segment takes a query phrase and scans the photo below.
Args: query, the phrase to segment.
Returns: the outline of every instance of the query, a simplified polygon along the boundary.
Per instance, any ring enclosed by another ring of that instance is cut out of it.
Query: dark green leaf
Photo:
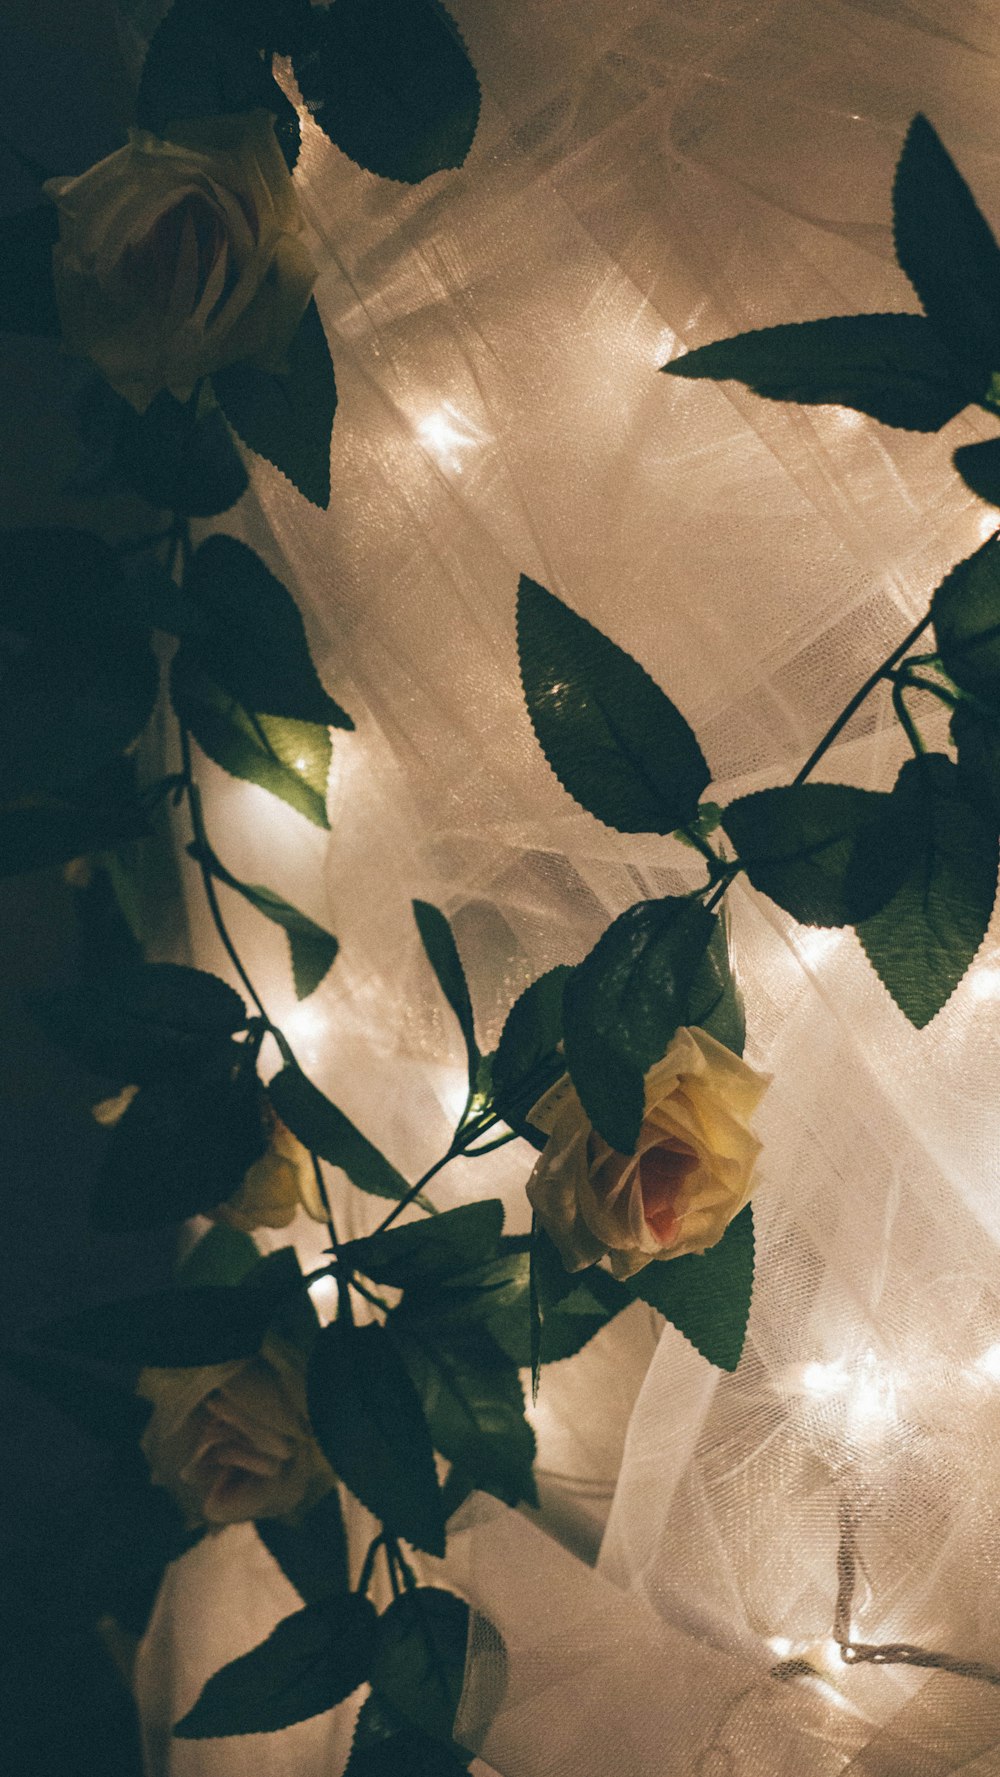
[[[165,390],[159,393],[141,416],[124,399],[119,402],[115,458],[125,481],[154,507],[190,517],[214,516],[229,510],[248,488],[248,477],[219,408],[215,406],[201,414],[196,399],[181,403]]]
[[[314,17],[310,0],[209,0],[219,18],[232,30],[239,34],[256,48],[272,48],[285,56],[307,48],[314,34]]]
[[[462,1329],[481,1324],[519,1369],[532,1366],[528,1244],[518,1237],[504,1241],[501,1257],[431,1288],[409,1289],[396,1315],[398,1321],[425,1323],[431,1338],[456,1320]],[[593,1267],[584,1274],[567,1274],[546,1234],[539,1229],[536,1238],[547,1242],[566,1288],[548,1293],[545,1281],[535,1274],[543,1289],[535,1292],[539,1308],[538,1361],[540,1365],[572,1356],[633,1298],[608,1274]],[[542,1320],[540,1295],[546,1294],[545,1316]]]
[[[930,754],[908,761],[901,770],[882,831],[882,850],[871,866],[882,872],[882,891],[893,889],[879,913],[859,924],[857,933],[875,970],[905,1015],[920,1029],[942,1008],[970,965],[987,931],[996,891],[998,844],[995,825],[966,799],[959,769],[943,755]]]
[[[261,1255],[251,1235],[221,1224],[212,1225],[191,1248],[176,1269],[177,1282],[184,1287],[207,1285],[239,1286],[258,1265]]]
[[[296,1067],[288,1065],[269,1084],[269,1095],[276,1111],[286,1125],[310,1151],[343,1170],[356,1186],[374,1195],[398,1200],[409,1190],[407,1181],[330,1100]]]
[[[376,1281],[400,1288],[441,1279],[491,1261],[496,1255],[503,1224],[503,1206],[497,1198],[468,1203],[430,1218],[405,1224],[341,1245],[339,1256],[341,1264]]]
[[[122,1232],[163,1226],[211,1211],[238,1189],[248,1168],[263,1154],[266,1144],[262,1111],[263,1091],[255,1075],[244,1070],[232,1078],[189,1079],[181,1076],[151,1081],[142,1087],[111,1134],[104,1163],[94,1183],[90,1216],[95,1227],[107,1231]]]
[[[740,1057],[744,1051],[746,1030],[743,999],[730,966],[727,926],[725,916],[721,915],[717,922],[708,946],[691,986],[683,1022],[687,1027],[699,1027]]]
[[[237,777],[256,784],[276,795],[319,827],[328,828],[326,793],[332,750],[327,726],[253,714],[202,673],[195,651],[185,642],[173,660],[170,688],[175,712],[209,758]]]
[[[444,1457],[457,1464],[476,1486],[515,1507],[521,1500],[537,1503],[532,1471],[536,1437],[524,1417],[524,1400],[516,1363],[508,1357],[480,1325],[438,1327],[395,1312],[387,1324],[422,1403],[433,1445]]]
[[[281,1621],[264,1643],[222,1668],[209,1679],[193,1708],[173,1729],[176,1736],[186,1739],[201,1739],[277,1731],[325,1712],[343,1700],[368,1677],[375,1644],[377,1617],[369,1599],[349,1593],[326,1598],[321,1604],[308,1605]]]
[[[937,431],[983,390],[953,358],[933,328],[922,316],[890,313],[839,317],[757,330],[699,347],[661,367],[665,373],[683,378],[739,381],[762,397],[805,404],[836,405],[855,409],[891,426],[920,431]]]
[[[63,638],[96,653],[116,644],[118,630],[130,627],[120,567],[112,548],[94,533],[66,527],[27,527],[0,531],[0,626],[49,645]]]
[[[139,127],[169,138],[172,125],[187,119],[268,110],[275,116],[277,137],[289,169],[295,166],[299,144],[298,121],[293,108],[272,77],[268,65],[257,52],[266,46],[279,47],[274,38],[256,40],[247,29],[246,6],[238,9],[224,0],[175,0],[151,40],[141,76],[137,105]]]
[[[402,1537],[427,1553],[443,1556],[445,1548],[444,1520],[429,1431],[417,1393],[389,1334],[377,1323],[357,1327],[339,1319],[320,1331],[308,1368],[308,1408],[315,1435],[336,1473],[391,1534]]]
[[[373,1693],[363,1703],[358,1719],[350,1757],[343,1777],[461,1777],[468,1770],[469,1756],[425,1734],[389,1707],[383,1698]]]
[[[673,1323],[709,1362],[729,1372],[736,1368],[743,1348],[753,1283],[754,1247],[752,1212],[749,1205],[732,1221],[721,1241],[703,1254],[691,1254],[668,1260],[654,1260],[624,1284],[626,1292],[651,1304]]]
[[[983,443],[959,447],[953,454],[952,460],[954,467],[965,483],[978,497],[992,505],[1000,507],[1000,439],[992,439]]]
[[[919,113],[910,125],[896,171],[893,192],[894,241],[899,264],[907,274],[936,333],[980,377],[982,385],[973,397],[980,399],[991,372],[1000,366],[1000,250],[970,191],[928,120]]]
[[[609,1145],[623,1153],[633,1152],[644,1113],[644,1074],[663,1054],[686,1014],[689,994],[717,922],[700,902],[675,896],[637,903],[614,921],[567,982],[564,997],[565,1052],[570,1075],[590,1120]]]
[[[71,890],[77,930],[78,958],[81,977],[88,982],[120,980],[132,970],[143,966],[143,953],[123,911],[107,868],[94,868],[84,886],[73,885]]]
[[[138,1398],[130,1388],[66,1358],[15,1351],[0,1351],[0,1366],[27,1386],[34,1389],[94,1438],[122,1444],[134,1443],[140,1436],[150,1411],[149,1403]]]
[[[284,929],[288,938],[296,996],[300,1000],[306,998],[319,986],[335,959],[339,947],[336,938],[267,887],[259,884],[247,884],[234,877],[211,851],[192,845],[187,848],[192,855],[204,857],[212,874],[238,893],[267,918]]]
[[[804,925],[841,926],[853,923],[878,909],[875,884],[866,867],[870,851],[880,845],[880,825],[888,804],[887,796],[841,784],[807,782],[777,787],[740,798],[725,810],[723,824],[752,883]]]
[[[150,831],[146,811],[135,790],[134,775],[128,762],[115,762],[113,768],[64,796],[49,796],[11,806],[0,804],[0,875],[12,875],[61,864],[84,854],[98,852],[144,836]]]
[[[958,687],[991,703],[1000,704],[1000,533],[992,535],[973,555],[958,563],[938,586],[933,596],[931,607],[940,658],[948,674]]]
[[[337,397],[333,364],[315,300],[310,301],[288,351],[289,372],[280,376],[246,364],[235,364],[216,372],[212,379],[216,396],[230,424],[246,445],[277,467],[311,503],[325,509],[330,499],[330,444]]]
[[[479,116],[480,87],[456,24],[438,0],[338,0],[322,20],[313,52],[294,61],[302,94],[330,139],[362,167],[389,178],[415,183],[440,170],[462,165],[471,146]]]
[[[53,280],[52,249],[59,235],[57,214],[54,204],[44,203],[33,208],[6,216],[0,224],[0,331],[59,337],[60,323]]]
[[[34,1344],[100,1362],[141,1367],[197,1367],[255,1356],[278,1305],[274,1290],[204,1286],[162,1291],[105,1304],[32,1329],[31,1338]]]
[[[70,1520],[70,1546],[67,1552],[75,1589],[88,1601],[92,1617],[109,1614],[137,1638],[144,1633],[165,1568],[195,1544],[204,1532],[187,1526],[182,1512],[163,1487],[152,1484],[146,1462],[137,1447],[120,1452],[90,1499],[82,1522]]]
[[[335,1486],[311,1508],[300,1522],[292,1524],[282,1519],[272,1518],[257,1520],[256,1527],[259,1536],[291,1584],[295,1586],[306,1603],[314,1603],[334,1593],[346,1593],[349,1589],[348,1546],[338,1492]]]
[[[202,634],[188,645],[205,675],[250,711],[307,723],[353,729],[352,720],[325,691],[313,665],[301,616],[290,593],[249,546],[219,533],[206,540],[195,553],[184,578],[184,591],[204,613],[206,625]]]
[[[632,657],[541,586],[522,574],[518,602],[518,641],[525,698],[536,736],[556,777],[576,800],[606,824],[621,831],[669,833],[696,817],[698,799],[709,781],[709,771],[694,734],[678,710]]]
[[[492,1064],[492,1086],[495,1100],[500,1107],[516,1105],[520,1108],[526,1082],[529,1098],[533,1089],[530,1083],[540,1078],[539,1070],[555,1056],[563,1035],[563,995],[566,982],[571,972],[569,966],[559,965],[540,976],[519,997],[508,1014]],[[535,1095],[536,1100],[549,1083],[547,1077]]]
[[[440,1588],[420,1586],[395,1600],[379,1620],[377,1646],[372,1678],[374,1689],[389,1706],[433,1738],[449,1744],[464,1680],[469,1614],[468,1605],[454,1594]]]
[[[474,1088],[480,1059],[475,1033],[473,1012],[465,975],[451,928],[445,916],[432,904],[416,899],[412,904],[423,947],[443,993],[458,1021],[466,1047],[470,1086]]]
[[[130,1082],[152,1081],[179,1068],[188,1071],[206,1065],[216,1057],[230,1058],[232,1036],[246,1027],[247,1015],[241,996],[214,974],[180,965],[163,963],[130,968],[112,980],[93,980],[50,994],[37,1003],[37,1014],[48,1034],[91,1070]]]
[[[951,720],[951,736],[957,748],[959,777],[962,793],[968,801],[976,805],[995,830],[1000,831],[1000,716],[983,710],[969,701],[963,700],[954,711]]]

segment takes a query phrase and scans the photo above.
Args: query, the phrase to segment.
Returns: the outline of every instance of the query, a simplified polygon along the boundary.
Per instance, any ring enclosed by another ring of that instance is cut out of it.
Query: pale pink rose
[[[155,1407],[141,1441],[154,1482],[168,1489],[185,1511],[190,1522],[220,1525],[264,1517],[296,1517],[332,1487],[334,1476],[313,1437],[306,1413],[303,1365],[298,1354],[271,1338],[258,1358],[196,1369],[144,1369],[140,1375],[137,1391]]]
[[[202,377],[238,361],[276,372],[287,369],[287,350],[308,302],[316,272],[302,238],[302,220],[294,185],[277,143],[270,113],[258,111],[178,122],[169,142],[144,131],[132,131],[128,144],[75,178],[50,179],[45,188],[58,207],[59,240],[53,251],[53,268],[63,341],[67,349],[93,361],[113,387],[141,413],[163,388],[185,400]]]
[[[749,1200],[760,1144],[749,1126],[750,1118],[769,1081],[701,1029],[679,1028],[663,1057],[645,1076],[645,1116],[634,1155],[618,1154],[594,1131],[568,1077],[557,1083],[529,1113],[529,1121],[550,1137],[528,1181],[527,1193],[536,1215],[557,1247],[568,1271],[581,1269],[608,1255],[614,1276],[628,1278],[652,1262],[704,1251],[719,1241],[728,1225]]]

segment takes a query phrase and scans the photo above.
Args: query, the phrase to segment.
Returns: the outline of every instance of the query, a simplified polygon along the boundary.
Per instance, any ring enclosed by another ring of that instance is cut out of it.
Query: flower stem
[[[892,670],[929,626],[932,618],[929,610],[903,640],[869,677],[849,701],[827,731],[793,780],[793,785],[799,785],[806,780],[854,715],[881,680],[889,676]]]

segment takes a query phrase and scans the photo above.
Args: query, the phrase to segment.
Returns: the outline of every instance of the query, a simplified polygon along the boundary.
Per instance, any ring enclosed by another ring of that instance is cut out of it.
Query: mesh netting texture
[[[514,996],[544,968],[578,960],[630,902],[694,885],[698,860],[670,841],[618,836],[575,807],[548,770],[522,706],[513,627],[517,575],[529,572],[643,661],[699,733],[721,800],[791,776],[850,695],[922,614],[935,583],[995,525],[949,467],[951,450],[990,432],[966,413],[942,437],[896,432],[840,410],[777,406],[740,390],[658,376],[677,351],[752,326],[917,305],[892,256],[891,177],[909,119],[927,113],[992,219],[1000,222],[996,13],[962,0],[450,0],[484,87],[481,128],[465,167],[409,189],[361,172],[307,123],[299,179],[321,269],[317,295],[338,373],[331,507],[320,514],[262,463],[239,515],[244,534],[296,592],[322,677],[358,725],[335,741],[329,837],[254,788],[199,765],[220,854],[246,881],[264,880],[336,931],[342,951],[320,994],[296,1010],[280,954],[234,904],[233,933],[305,1066],[410,1177],[441,1152],[463,1098],[460,1050],[420,951],[409,900],[425,895],[452,918],[488,1048]],[[731,894],[733,959],[747,1002],[748,1060],[774,1077],[754,1124],[764,1141],[754,1300],[741,1367],[723,1379],[653,1312],[634,1306],[578,1357],[546,1369],[536,1414],[542,1507],[537,1523],[477,1494],[456,1521],[446,1562],[421,1567],[464,1592],[476,1610],[458,1734],[500,1777],[941,1777],[1000,1773],[1000,1691],[984,1677],[873,1660],[844,1665],[834,1640],[919,1646],[968,1666],[1000,1667],[999,1351],[1000,927],[941,1016],[918,1034],[888,999],[851,934],[807,932],[747,888]],[[141,1661],[153,1772],[218,1777],[247,1768],[247,1742],[169,1742],[163,1724],[187,1710],[210,1671],[265,1636],[294,1595],[243,1526],[206,1542],[172,1570]],[[823,763],[819,776],[887,789],[906,748],[879,693]],[[353,1720],[350,1706],[252,1745],[260,1777],[342,1770]],[[519,1144],[444,1173],[438,1203],[499,1193],[511,1232],[527,1228],[528,1149]],[[345,1187],[336,1218],[346,1236],[375,1224],[378,1207]],[[191,888],[195,960],[218,968],[213,936]]]

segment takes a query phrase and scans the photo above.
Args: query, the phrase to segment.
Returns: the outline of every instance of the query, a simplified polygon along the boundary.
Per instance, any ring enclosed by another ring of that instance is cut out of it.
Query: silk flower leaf
[[[619,831],[668,834],[695,819],[699,797],[710,781],[709,771],[694,733],[678,710],[637,661],[543,587],[522,574],[518,597],[517,628],[522,682],[529,715],[547,761],[564,788],[589,812]]]
[[[440,987],[459,1024],[466,1048],[470,1089],[474,1089],[481,1056],[476,1041],[473,1011],[466,978],[450,924],[444,915],[433,904],[416,899],[412,905],[422,944]]]

